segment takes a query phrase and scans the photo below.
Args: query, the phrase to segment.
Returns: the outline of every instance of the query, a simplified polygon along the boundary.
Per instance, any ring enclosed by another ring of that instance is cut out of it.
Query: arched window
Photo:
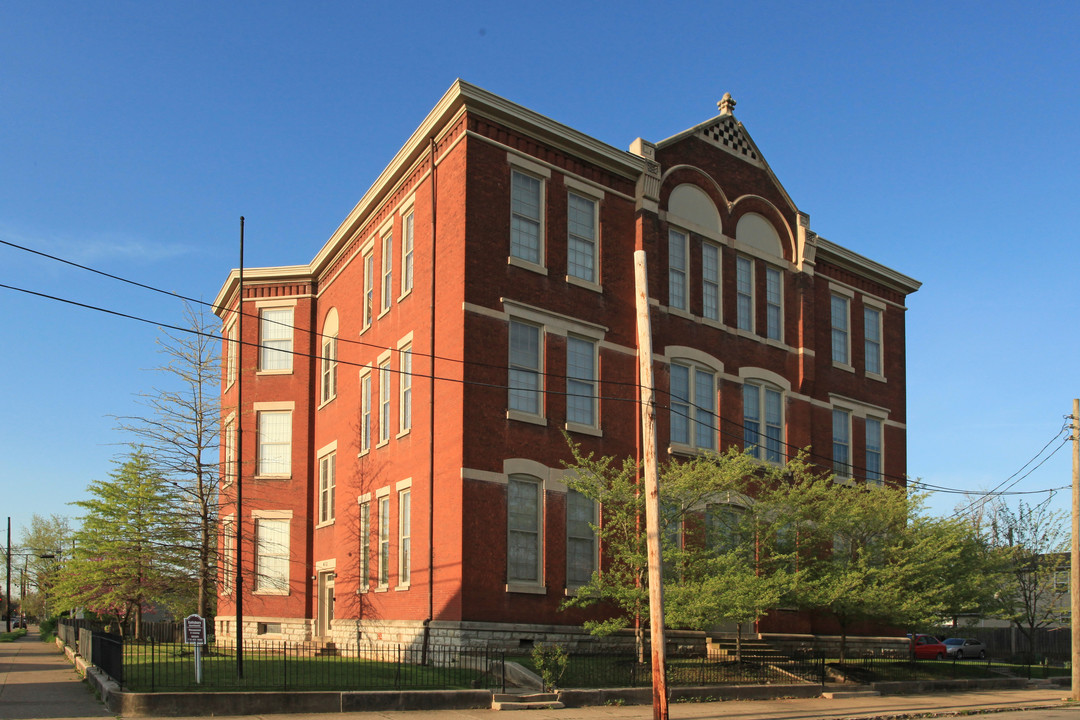
[[[717,446],[716,391],[716,376],[711,369],[683,360],[673,360],[670,366],[671,421],[670,437],[671,443],[688,446],[701,450],[715,450]]]
[[[745,383],[743,387],[743,407],[744,447],[747,452],[755,457],[769,462],[780,463],[784,457],[784,432],[783,393],[779,388],[759,381]]]
[[[539,478],[528,475],[514,474],[508,477],[507,500],[507,583],[510,590],[516,585],[535,587],[542,585],[543,511],[543,483]]]
[[[337,389],[337,351],[338,329],[338,316],[335,308],[331,308],[328,312],[324,323],[321,337],[320,370],[321,375],[320,392],[320,404],[328,402],[336,397]]]

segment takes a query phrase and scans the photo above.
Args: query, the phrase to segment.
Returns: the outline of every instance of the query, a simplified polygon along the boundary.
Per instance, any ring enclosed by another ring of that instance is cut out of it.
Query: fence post
[[[396,647],[396,653],[397,657],[395,679],[395,689],[400,689],[401,685],[402,662],[401,653],[401,646],[399,643]]]

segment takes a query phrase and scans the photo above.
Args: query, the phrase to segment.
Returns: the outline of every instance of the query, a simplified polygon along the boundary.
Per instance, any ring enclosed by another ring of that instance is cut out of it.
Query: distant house
[[[604,561],[590,525],[599,519],[598,507],[566,488],[562,463],[570,458],[563,433],[598,455],[641,457],[633,251],[646,251],[662,458],[716,452],[735,444],[766,462],[782,462],[797,448],[810,446],[821,464],[856,482],[905,484],[906,464],[905,301],[920,283],[816,234],[733,112],[735,103],[726,95],[715,117],[659,143],[636,139],[627,152],[460,80],[442,97],[327,241],[307,264],[253,269],[232,270],[216,298],[224,328],[222,551],[232,557],[235,522],[242,522],[245,637],[413,642],[517,644],[524,639],[573,635],[592,613],[559,607]],[[780,611],[762,621],[763,632],[827,632],[833,629],[823,617]],[[235,633],[235,583],[228,567],[219,585],[217,636]],[[243,486],[243,507],[236,512],[237,485]],[[242,296],[243,336],[236,311]]]

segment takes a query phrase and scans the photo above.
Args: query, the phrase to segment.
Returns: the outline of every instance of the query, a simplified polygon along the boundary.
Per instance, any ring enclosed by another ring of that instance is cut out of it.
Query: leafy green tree
[[[603,514],[602,522],[593,528],[603,550],[602,567],[564,603],[564,607],[584,607],[602,603],[611,610],[611,616],[604,620],[586,622],[585,627],[592,634],[602,636],[612,634],[634,622],[639,659],[644,656],[644,631],[648,617],[647,554],[644,530],[644,500],[638,485],[638,467],[632,459],[617,460],[611,457],[596,458],[593,454],[584,454],[578,445],[571,442],[570,446],[574,460],[568,467],[567,485],[599,505]]]
[[[757,620],[767,607],[772,607],[783,583],[772,576],[756,578],[746,552],[731,554],[701,525],[711,504],[742,502],[750,485],[760,482],[764,468],[749,456],[734,450],[721,455],[702,456],[683,462],[670,462],[662,468],[660,481],[665,575],[665,608],[670,625],[705,629],[726,621],[743,622]],[[567,486],[601,505],[603,520],[594,529],[604,550],[603,566],[563,606],[586,606],[602,603],[614,610],[607,620],[585,622],[591,633],[604,636],[634,624],[639,656],[643,656],[648,614],[648,574],[644,527],[644,510],[637,465],[630,459],[620,461],[583,454],[578,446],[570,443],[574,458]],[[738,581],[725,573],[739,571]]]
[[[761,486],[780,481],[778,468],[760,463],[751,456],[733,448],[720,455],[706,455],[666,464],[661,475],[661,495],[666,511],[664,520],[670,530],[665,536],[665,613],[669,626],[707,631],[725,623],[736,624],[736,656],[741,658],[742,626],[756,621],[779,605],[782,597],[788,593],[793,577],[786,563],[776,562],[770,571],[764,571],[762,551],[769,547],[768,554],[777,553],[772,535],[772,522],[758,511],[750,496]]]
[[[829,611],[839,623],[841,639],[840,656],[845,659],[847,635],[855,622],[885,618],[885,601],[894,590],[889,585],[888,567],[905,559],[890,552],[898,545],[906,527],[909,508],[905,491],[898,488],[836,483],[832,476],[806,474],[796,476],[778,490],[786,508],[797,504],[796,517],[815,517],[815,522],[801,522],[803,538],[810,546],[810,551],[803,558],[793,595],[797,605]]]
[[[116,465],[108,480],[91,482],[87,489],[91,498],[73,503],[85,510],[81,528],[75,535],[76,545],[73,559],[64,563],[62,573],[54,591],[59,607],[65,610],[81,608],[116,619],[121,626],[133,625],[135,638],[141,637],[142,610],[145,606],[166,602],[185,592],[183,586],[191,580],[183,570],[184,556],[178,552],[184,532],[178,517],[180,511],[165,479],[155,469],[145,449],[136,447]]]
[[[22,527],[20,545],[23,552],[23,581],[27,591],[25,611],[29,614],[44,617],[48,614],[52,589],[65,557],[70,557],[73,547],[73,534],[68,517],[55,514],[46,517],[33,514],[29,528]]]

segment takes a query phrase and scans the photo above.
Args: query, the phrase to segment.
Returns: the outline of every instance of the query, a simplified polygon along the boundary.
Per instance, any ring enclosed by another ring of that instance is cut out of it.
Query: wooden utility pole
[[[640,377],[641,414],[647,538],[650,615],[650,632],[653,696],[653,720],[668,720],[668,702],[666,682],[666,658],[663,598],[658,466],[655,418],[653,360],[645,251],[639,250],[634,252],[636,289],[637,343]]]
[[[1072,487],[1072,527],[1070,569],[1070,600],[1071,652],[1072,656],[1071,671],[1071,700],[1080,702],[1080,622],[1080,558],[1080,399],[1074,399],[1071,418],[1072,426],[1073,460]]]

